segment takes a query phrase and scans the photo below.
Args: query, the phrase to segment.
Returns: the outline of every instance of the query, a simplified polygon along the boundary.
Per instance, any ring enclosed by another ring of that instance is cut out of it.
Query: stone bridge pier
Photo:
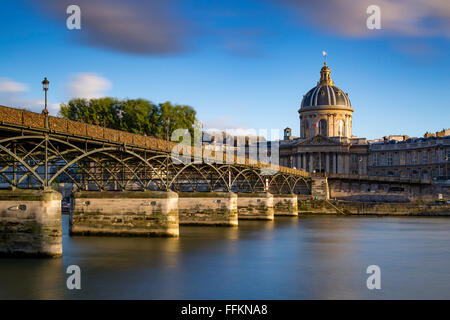
[[[179,217],[180,225],[205,225],[228,226],[238,226],[238,217],[237,196],[235,193],[227,192],[180,192],[179,194],[178,203]]]
[[[163,191],[84,191],[80,192],[75,192],[73,196],[73,206],[70,221],[70,235],[107,235],[118,236],[122,235],[137,236],[164,236],[175,237],[179,236],[178,203],[178,197],[177,193],[171,191],[167,192]]]
[[[298,216],[298,198],[296,194],[275,194],[273,195],[274,207],[274,215],[277,216]]]
[[[61,197],[61,194],[52,190],[27,190],[15,189],[14,191],[10,190],[0,190],[0,255],[5,256],[28,256],[57,257],[62,255]]]
[[[267,192],[268,193],[238,193],[238,218],[248,220],[274,220],[274,199],[273,195]]]

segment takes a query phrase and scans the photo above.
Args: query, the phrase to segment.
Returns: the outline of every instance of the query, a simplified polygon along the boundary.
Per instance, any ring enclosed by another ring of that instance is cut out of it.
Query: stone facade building
[[[424,138],[410,138],[406,136],[388,136],[381,139],[368,141],[364,138],[359,138],[352,135],[352,115],[354,110],[351,104],[348,94],[335,86],[331,78],[330,69],[325,63],[320,72],[320,79],[316,86],[304,95],[298,111],[300,120],[300,137],[293,137],[290,127],[284,130],[284,138],[280,142],[280,165],[304,170],[310,172],[319,172],[331,174],[347,174],[425,178],[435,178],[444,180],[449,178],[450,141],[450,130],[444,130],[435,134],[425,134]]]
[[[368,172],[370,175],[391,176],[419,178],[436,178],[440,180],[449,179],[450,139],[450,130],[444,130],[435,134],[425,134],[424,138],[409,138],[405,136],[401,139],[393,139],[386,137],[381,141],[371,141],[369,148],[369,157]]]
[[[352,119],[353,109],[347,93],[335,86],[331,78],[330,68],[325,63],[320,72],[320,79],[316,86],[304,95],[299,109],[300,123],[300,138],[292,137],[290,128],[285,128],[285,137],[280,143],[280,165],[302,169],[309,172],[321,172],[341,174],[367,174],[367,156],[368,144],[365,138],[357,138],[352,135]]]

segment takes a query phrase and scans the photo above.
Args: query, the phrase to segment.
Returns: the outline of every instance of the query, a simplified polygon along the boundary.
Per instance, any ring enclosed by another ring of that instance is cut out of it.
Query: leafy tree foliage
[[[59,115],[67,119],[103,126],[114,129],[126,131],[139,134],[143,134],[165,138],[167,118],[170,118],[169,125],[169,135],[176,129],[183,128],[188,130],[193,136],[196,119],[196,112],[192,107],[185,105],[177,105],[167,102],[156,105],[145,99],[131,99],[121,100],[114,98],[107,97],[98,99],[72,99],[66,104],[61,104]]]

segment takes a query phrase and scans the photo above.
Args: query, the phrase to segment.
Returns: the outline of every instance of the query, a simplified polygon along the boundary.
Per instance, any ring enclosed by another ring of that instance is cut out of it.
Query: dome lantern
[[[320,73],[321,77],[319,83],[318,81],[318,85],[325,85],[334,86],[334,84],[332,80],[331,79],[331,74],[330,69],[327,65],[325,61],[324,64],[324,65],[321,69]]]

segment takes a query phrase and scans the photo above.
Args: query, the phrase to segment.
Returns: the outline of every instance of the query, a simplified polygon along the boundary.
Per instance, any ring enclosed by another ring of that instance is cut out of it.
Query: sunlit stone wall
[[[179,196],[178,203],[180,224],[214,225],[229,226],[238,226],[237,197],[236,193],[226,192],[184,192],[182,193],[178,193]]]
[[[61,194],[52,190],[47,191],[39,190],[21,190],[17,189],[13,191],[9,190],[0,190],[0,255],[15,256],[43,256],[56,257],[62,255],[61,203]]]
[[[94,191],[83,191],[81,192],[75,192],[73,198],[73,207],[70,219],[70,233],[73,235],[118,235],[141,236],[179,236],[178,205],[178,196],[175,192],[151,191],[106,191],[102,192]]]
[[[272,194],[268,193],[238,193],[238,219],[257,220],[274,220],[274,209],[273,205],[274,199]]]

